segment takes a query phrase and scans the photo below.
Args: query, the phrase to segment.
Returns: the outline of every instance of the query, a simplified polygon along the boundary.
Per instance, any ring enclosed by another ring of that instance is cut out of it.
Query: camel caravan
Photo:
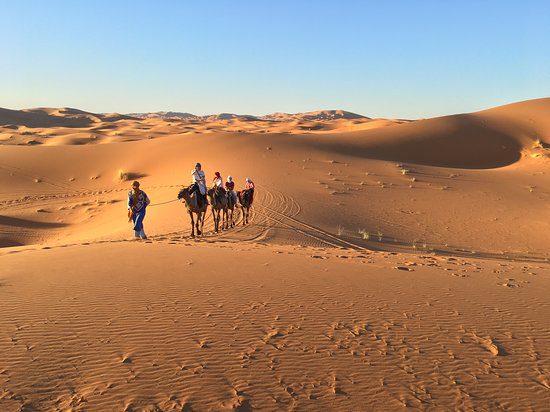
[[[241,191],[235,192],[235,184],[231,176],[228,176],[227,180],[224,185],[223,179],[220,173],[216,171],[212,187],[208,189],[206,183],[205,173],[202,169],[201,164],[197,163],[192,173],[193,183],[188,187],[182,188],[178,194],[178,199],[185,204],[191,220],[191,237],[195,237],[195,231],[198,237],[203,234],[203,229],[205,217],[209,205],[211,208],[215,232],[219,232],[219,230],[228,229],[235,226],[234,215],[235,207],[241,207],[243,216],[242,225],[248,224],[249,210],[253,202],[254,192],[254,183],[250,178],[246,178],[245,189]]]

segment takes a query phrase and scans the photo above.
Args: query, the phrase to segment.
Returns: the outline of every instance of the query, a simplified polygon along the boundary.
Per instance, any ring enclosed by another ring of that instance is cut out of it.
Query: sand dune
[[[441,410],[544,410],[550,388],[549,295],[550,171],[550,99],[538,99],[468,114],[413,121],[349,117],[345,112],[323,112],[316,118],[285,116],[269,119],[217,119],[129,118],[118,115],[97,115],[72,109],[1,110],[0,115],[0,221],[0,380],[0,410],[364,410],[394,410],[406,407]],[[233,175],[240,188],[248,175],[258,184],[250,224],[214,234],[211,215],[207,216],[205,237],[191,240],[188,215],[175,197],[180,187],[189,183],[191,167],[201,160],[210,181],[215,171]],[[131,180],[138,178],[151,199],[145,222],[149,242],[134,242],[126,217],[126,196]]]
[[[475,113],[449,116],[418,121],[378,130],[340,135],[338,140],[324,141],[327,151],[365,158],[398,161],[445,167],[470,168],[493,168],[515,163],[520,159],[524,150],[532,149],[536,142],[550,143],[550,123],[547,119],[550,108],[550,99],[541,99],[515,104]]]
[[[348,120],[353,119],[369,119],[369,118],[358,114],[342,110],[321,110],[317,111],[291,114],[287,113],[274,113],[259,117],[265,120],[276,120],[280,121],[297,120],[327,120],[344,119]]]
[[[329,110],[292,114],[279,113],[260,117],[227,113],[203,116],[198,116],[188,113],[175,112],[133,113],[129,115],[111,114],[95,114],[73,109],[42,108],[17,111],[0,108],[0,144],[31,145],[69,145],[119,142],[193,133],[235,132],[240,133],[314,133],[371,129],[406,122],[405,120],[381,119],[372,119],[341,110]]]

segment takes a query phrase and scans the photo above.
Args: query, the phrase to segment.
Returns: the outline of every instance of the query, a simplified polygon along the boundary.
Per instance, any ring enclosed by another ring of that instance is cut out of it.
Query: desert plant
[[[364,229],[360,229],[358,232],[362,237],[362,239],[367,240],[371,239],[370,238],[370,236],[369,232]]]
[[[337,235],[339,236],[343,235],[344,231],[344,229],[340,224],[337,229]]]
[[[118,171],[118,180],[123,181],[128,181],[129,179],[129,174],[121,169],[121,170]]]

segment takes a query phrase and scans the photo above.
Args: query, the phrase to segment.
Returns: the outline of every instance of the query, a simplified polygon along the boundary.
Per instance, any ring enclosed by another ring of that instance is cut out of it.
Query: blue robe
[[[139,232],[143,231],[143,221],[146,213],[146,209],[149,199],[146,193],[141,190],[138,196],[137,200],[134,205],[133,192],[134,191],[130,191],[128,195],[128,207],[133,210],[132,219],[134,223],[134,231]]]

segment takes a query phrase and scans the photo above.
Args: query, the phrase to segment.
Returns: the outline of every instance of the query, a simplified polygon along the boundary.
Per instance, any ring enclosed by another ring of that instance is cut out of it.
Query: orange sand
[[[277,114],[260,119],[227,116],[189,119],[139,118],[115,114],[99,115],[70,109],[0,110],[0,369],[0,410],[397,410],[404,406],[432,410],[544,410],[550,393],[549,181],[550,99],[538,99],[474,113],[414,121],[357,118],[342,111],[292,115]],[[208,216],[205,237],[191,241],[188,215],[175,197],[181,185],[189,183],[191,167],[200,160],[210,181],[215,171],[233,175],[239,187],[249,175],[258,187],[250,224],[215,234]],[[144,224],[151,241],[134,243],[126,217],[126,192],[132,179],[138,177],[152,201]]]

